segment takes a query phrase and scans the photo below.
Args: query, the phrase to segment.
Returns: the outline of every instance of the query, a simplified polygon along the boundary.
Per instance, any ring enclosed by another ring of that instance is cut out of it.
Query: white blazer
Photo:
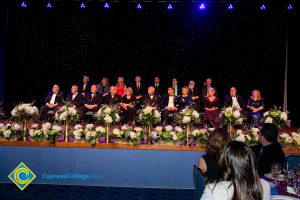
[[[232,184],[230,187],[230,182],[228,181],[220,181],[215,187],[215,183],[213,183],[206,185],[204,192],[200,200],[231,200],[234,192],[233,189],[234,189]],[[270,185],[265,180],[261,179],[260,180],[263,190],[263,200],[270,200],[271,198],[271,194]]]

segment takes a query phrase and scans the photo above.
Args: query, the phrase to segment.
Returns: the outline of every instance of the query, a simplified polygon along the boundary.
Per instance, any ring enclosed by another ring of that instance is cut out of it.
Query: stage
[[[12,183],[8,178],[8,174],[22,161],[35,173],[37,177],[31,184],[46,184],[69,185],[99,186],[118,187],[159,188],[178,189],[189,189],[194,188],[193,179],[193,165],[197,164],[199,159],[205,152],[205,148],[201,147],[158,145],[138,145],[116,144],[98,144],[94,147],[87,143],[72,143],[58,142],[55,144],[51,144],[45,141],[41,142],[0,141],[0,160],[6,162],[0,164],[0,183]],[[296,154],[300,154],[300,150],[284,149],[285,155]]]

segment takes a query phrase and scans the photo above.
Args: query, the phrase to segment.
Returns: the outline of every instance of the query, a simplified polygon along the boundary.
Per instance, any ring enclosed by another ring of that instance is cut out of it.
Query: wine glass
[[[271,166],[271,170],[273,177],[274,175],[275,181],[275,185],[278,186],[278,180],[279,182],[278,178],[281,173],[282,169],[282,167],[280,163],[275,163]]]

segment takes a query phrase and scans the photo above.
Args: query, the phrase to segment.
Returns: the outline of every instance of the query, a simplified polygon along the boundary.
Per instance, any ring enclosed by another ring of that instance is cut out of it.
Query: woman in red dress
[[[208,123],[208,125],[210,125],[215,128],[219,126],[220,125],[219,110],[219,100],[215,95],[215,89],[211,87],[208,90],[208,95],[204,100],[204,104],[205,110],[203,118],[204,123]]]
[[[117,91],[116,93],[120,95],[122,98],[125,94],[126,86],[124,82],[124,78],[122,77],[118,77],[116,87],[117,87]]]

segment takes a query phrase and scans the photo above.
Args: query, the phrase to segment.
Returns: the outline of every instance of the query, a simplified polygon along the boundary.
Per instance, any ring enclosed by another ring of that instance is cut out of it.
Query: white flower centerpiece
[[[238,108],[232,107],[226,107],[228,108],[223,108],[220,113],[221,124],[224,126],[227,126],[228,130],[228,133],[231,134],[233,125],[241,124],[240,125],[242,124],[245,117],[242,114]]]
[[[157,126],[154,131],[151,132],[151,135],[152,141],[154,144],[165,145],[184,145],[186,141],[186,137],[184,132],[182,128],[178,126],[173,127],[170,125],[167,126],[163,128],[162,126]]]
[[[152,128],[153,125],[159,123],[161,120],[161,115],[159,111],[154,107],[148,106],[147,106],[141,110],[138,116],[138,122],[142,124],[143,125],[147,126],[148,130],[147,132],[148,136],[151,134]]]
[[[71,122],[77,122],[79,119],[79,115],[76,109],[70,104],[66,103],[66,104],[58,109],[55,114],[55,118],[57,121],[64,122],[65,124],[64,141],[64,142],[68,142],[69,132],[69,127]]]
[[[275,125],[279,130],[287,125],[288,117],[287,113],[280,110],[282,108],[277,108],[277,106],[273,106],[275,107],[273,108],[268,111],[267,111],[263,114],[264,122],[265,123],[271,123]]]
[[[202,128],[203,129],[194,129],[191,133],[190,138],[189,142],[190,140],[190,145],[192,146],[196,145],[197,146],[205,146],[207,143],[209,133],[206,129]]]
[[[1,123],[0,126],[0,138],[3,138],[5,140],[9,140],[7,141],[13,140],[17,140],[18,133],[21,131],[21,126],[18,124],[9,124],[11,123],[5,124]]]
[[[92,146],[96,145],[97,141],[97,136],[98,138],[97,132],[96,132],[94,124],[88,124],[85,126],[84,135],[85,139],[92,145],[94,145]]]
[[[179,112],[180,123],[181,122],[184,126],[185,124],[186,140],[186,144],[189,145],[189,139],[191,132],[191,125],[197,122],[200,123],[200,116],[198,112],[192,108],[188,108],[190,109],[184,109]]]
[[[72,133],[74,140],[75,143],[80,142],[85,142],[83,141],[84,137],[84,133],[83,126],[81,124],[77,124],[73,127],[73,131]]]
[[[63,128],[59,125],[53,125],[52,127],[51,123],[47,122],[43,124],[42,123],[42,127],[43,133],[49,142],[54,144],[59,136],[62,135],[63,131]]]
[[[33,124],[30,127],[29,131],[29,135],[32,141],[38,141],[43,140],[44,136],[43,130],[40,124],[35,124],[37,123]]]
[[[32,105],[33,104],[25,103],[21,103],[14,107],[14,108],[11,112],[12,117],[17,121],[20,122],[22,122],[23,126],[23,141],[27,141],[27,122],[29,121],[33,121],[38,115],[39,114],[38,109],[37,107]]]
[[[120,121],[120,117],[118,113],[116,108],[105,105],[106,106],[101,107],[96,114],[98,121],[105,123],[106,141],[106,143],[109,143],[109,134],[110,124],[114,123],[118,123]]]

